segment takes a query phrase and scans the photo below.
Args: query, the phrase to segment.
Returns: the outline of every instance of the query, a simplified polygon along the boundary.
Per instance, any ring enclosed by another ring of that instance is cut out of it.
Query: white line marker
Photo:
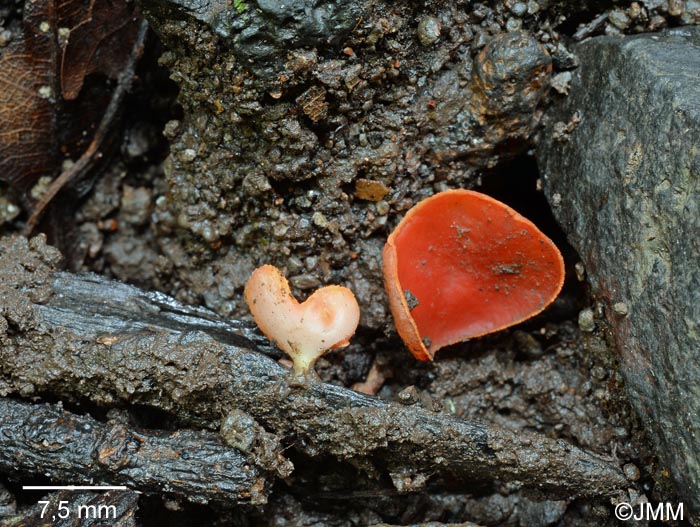
[[[65,486],[22,486],[23,490],[128,490],[126,486],[82,486],[69,485]]]

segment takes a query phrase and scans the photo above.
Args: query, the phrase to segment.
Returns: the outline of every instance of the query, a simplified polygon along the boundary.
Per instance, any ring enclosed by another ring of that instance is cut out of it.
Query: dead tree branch
[[[183,430],[172,433],[142,432],[117,423],[104,424],[86,416],[77,416],[52,405],[37,405],[0,398],[0,471],[9,474],[47,476],[52,480],[68,485],[98,484],[123,485],[148,493],[167,494],[198,503],[213,501],[232,503],[264,503],[269,485],[264,471],[257,467],[253,457],[224,444],[220,435],[209,432]]]
[[[103,279],[61,273],[48,275],[46,283],[37,283],[36,272],[12,267],[5,271],[4,284],[10,308],[15,305],[28,315],[14,317],[24,331],[8,331],[0,347],[0,393],[50,393],[68,399],[89,398],[99,404],[137,404],[170,412],[196,425],[214,427],[234,408],[246,412],[266,428],[282,436],[298,450],[309,456],[328,454],[362,468],[372,475],[389,475],[394,480],[440,481],[465,486],[480,482],[506,481],[511,489],[522,487],[564,497],[609,495],[627,486],[619,468],[566,442],[534,434],[522,434],[413,407],[400,406],[339,387],[318,383],[307,389],[289,387],[289,371],[266,356],[251,350],[254,341],[244,338],[235,344],[211,329],[211,316],[200,324],[195,313],[182,325],[163,306],[172,302],[160,295],[157,302],[137,289]],[[30,281],[32,286],[13,285],[13,280]],[[5,313],[12,322],[13,312]]]

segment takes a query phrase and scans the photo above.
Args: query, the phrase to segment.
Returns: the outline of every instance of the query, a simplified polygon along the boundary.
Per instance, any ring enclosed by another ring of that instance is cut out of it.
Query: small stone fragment
[[[405,405],[413,405],[419,401],[419,396],[416,386],[412,385],[407,387],[400,391],[397,395],[399,402]]]
[[[252,417],[244,412],[234,409],[226,415],[222,421],[220,432],[225,442],[230,446],[238,449],[249,454],[256,440],[256,430],[258,425]]]
[[[387,215],[390,211],[390,207],[388,203],[383,200],[381,200],[376,203],[376,209],[377,213],[381,216]]]
[[[630,18],[623,10],[619,9],[614,9],[608,16],[608,21],[620,30],[624,30],[628,28],[631,22]]]
[[[509,32],[515,32],[519,31],[522,27],[522,21],[520,18],[512,17],[507,20],[506,25],[506,30]]]
[[[44,196],[52,182],[52,178],[49,176],[41,176],[30,192],[30,196],[35,200],[40,200]]]
[[[413,293],[409,290],[404,290],[404,296],[406,300],[409,310],[413,310],[415,308],[419,305],[419,301],[418,300]]]
[[[0,31],[0,47],[5,47],[11,42],[12,38],[12,32],[6,29]]]
[[[420,21],[417,28],[418,38],[421,44],[426,47],[432,45],[440,37],[441,25],[439,20],[435,17],[427,16]]]
[[[312,220],[315,225],[321,228],[325,228],[329,226],[329,222],[328,220],[324,214],[319,212],[315,212],[312,217]]]
[[[640,471],[638,467],[632,463],[628,463],[623,466],[623,471],[628,480],[635,481],[639,480],[640,476]]]
[[[510,11],[515,15],[519,17],[521,17],[526,14],[528,10],[528,5],[523,2],[516,2],[510,5]]]
[[[588,333],[593,332],[595,328],[595,321],[593,311],[589,308],[587,308],[582,310],[579,314],[578,319],[578,324],[581,331]]]
[[[18,216],[20,212],[20,208],[11,201],[4,196],[0,195],[0,226],[7,222],[10,222]]]
[[[568,95],[572,78],[572,72],[566,71],[558,74],[553,77],[551,83],[552,88],[557,92],[562,95]]]
[[[378,202],[384,198],[389,193],[390,189],[385,185],[379,181],[360,178],[355,183],[355,190],[354,194],[357,198],[374,202]]]
[[[623,302],[618,302],[613,305],[613,312],[618,316],[623,317],[627,315],[628,313],[628,305]]]
[[[267,177],[262,173],[251,172],[247,174],[243,179],[242,185],[245,192],[250,196],[257,197],[271,190],[272,188]]]
[[[126,222],[135,225],[143,225],[150,217],[152,200],[151,191],[145,187],[141,187],[135,188],[128,185],[124,185],[123,194],[121,200],[121,217]]]
[[[197,152],[193,149],[188,148],[188,149],[183,150],[180,155],[181,160],[188,163],[193,161],[195,160],[197,156]]]
[[[322,284],[319,279],[314,275],[305,273],[291,277],[289,281],[294,288],[302,290],[314,290],[320,288]]]
[[[48,99],[52,97],[53,93],[52,87],[48,86],[41,86],[38,91],[39,96],[44,99]]]

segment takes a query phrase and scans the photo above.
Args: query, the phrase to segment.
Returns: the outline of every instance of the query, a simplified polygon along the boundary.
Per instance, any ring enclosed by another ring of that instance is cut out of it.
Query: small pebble
[[[672,16],[679,16],[684,10],[684,0],[668,0],[668,13]]]
[[[264,194],[272,189],[268,179],[263,173],[253,172],[249,172],[243,179],[242,185],[243,189],[248,195],[256,197]]]
[[[274,226],[273,231],[273,236],[277,238],[283,238],[287,233],[289,229],[290,228],[286,225],[282,224],[278,224]]]
[[[527,5],[528,13],[529,14],[531,15],[536,13],[540,11],[540,6],[538,2],[534,0],[530,0]]]
[[[12,38],[12,32],[6,29],[0,31],[0,47],[5,47],[11,42]]]
[[[523,2],[516,2],[510,6],[510,11],[515,15],[519,17],[521,17],[527,13],[528,11],[528,5]]]
[[[321,228],[326,228],[329,224],[329,222],[325,215],[319,212],[315,212],[312,217],[312,220],[315,225]]]
[[[193,149],[184,149],[180,154],[180,158],[183,162],[187,162],[188,163],[194,161],[194,160],[197,156],[197,152]]]
[[[639,480],[640,476],[640,471],[638,467],[632,463],[628,463],[623,466],[623,471],[626,478],[630,481],[635,481]]]
[[[628,431],[623,427],[616,427],[613,432],[614,432],[615,437],[618,439],[626,439],[629,435]]]
[[[655,31],[664,27],[667,25],[666,19],[662,16],[657,14],[652,17],[647,28],[651,31]]]
[[[178,132],[180,125],[180,121],[176,120],[170,120],[164,125],[163,134],[166,139],[171,139],[171,140],[175,138]]]
[[[225,443],[244,452],[250,452],[256,439],[257,424],[251,416],[239,410],[232,410],[222,419],[220,431],[222,437]]]
[[[420,21],[417,28],[418,38],[420,42],[424,47],[428,47],[438,40],[440,36],[441,26],[440,22],[436,17],[428,16]]]
[[[387,215],[390,209],[389,204],[385,201],[382,200],[378,202],[375,205],[377,213],[381,216]]]
[[[604,380],[607,376],[607,370],[604,368],[600,366],[595,366],[591,371],[592,376],[596,379],[600,381],[600,380]]]
[[[564,95],[568,95],[572,78],[572,72],[567,71],[556,74],[552,79],[551,84],[552,88],[560,94]]]
[[[150,216],[152,199],[151,191],[145,187],[132,187],[128,185],[124,185],[123,192],[121,199],[121,209],[120,218],[127,223],[135,225],[141,225],[145,223]]]
[[[578,324],[581,331],[589,333],[595,330],[595,322],[594,315],[592,310],[588,308],[582,310],[579,314],[578,319]]]
[[[41,86],[38,91],[39,96],[44,99],[48,99],[52,97],[53,93],[53,91],[51,87],[46,85],[45,86]]]
[[[625,12],[620,9],[616,9],[609,13],[608,18],[611,24],[612,24],[620,30],[624,30],[628,28],[631,22],[630,18]]]
[[[627,305],[623,302],[618,302],[613,305],[613,310],[615,314],[616,315],[622,317],[626,316],[628,313],[628,309]]]
[[[411,405],[416,403],[419,399],[419,395],[417,390],[415,386],[412,385],[407,387],[400,391],[397,395],[398,400],[403,404],[407,405]]]
[[[317,289],[321,287],[321,283],[319,279],[315,276],[310,274],[299,274],[301,275],[296,275],[290,278],[290,282],[294,288],[302,290],[312,290]]]
[[[637,2],[632,2],[627,10],[627,13],[630,18],[635,19],[639,18],[642,13],[641,7],[639,3]]]
[[[506,26],[506,30],[509,32],[514,32],[519,31],[522,27],[522,21],[520,18],[516,18],[512,17],[507,20]]]

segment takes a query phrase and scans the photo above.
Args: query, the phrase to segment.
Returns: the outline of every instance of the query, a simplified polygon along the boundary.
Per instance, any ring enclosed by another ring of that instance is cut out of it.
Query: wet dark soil
[[[618,463],[630,481],[630,500],[674,498],[626,400],[609,334],[585,285],[585,275],[553,221],[538,185],[536,167],[529,156],[530,138],[551,98],[566,96],[566,73],[577,65],[567,48],[569,40],[602,33],[621,34],[660,29],[665,26],[700,22],[693,2],[612,3],[518,2],[507,0],[493,3],[447,2],[374,3],[348,35],[322,45],[300,45],[261,63],[239,58],[213,28],[197,20],[154,19],[159,38],[126,114],[120,149],[77,211],[63,212],[60,243],[66,266],[75,271],[92,271],[149,289],[166,292],[187,303],[205,306],[226,317],[250,318],[241,294],[248,275],[258,265],[269,262],[282,268],[300,299],[327,282],[346,285],[355,292],[363,312],[360,329],[352,345],[321,358],[316,369],[325,382],[351,387],[374,372],[377,397],[564,440]],[[569,274],[563,294],[551,308],[525,325],[441,351],[435,364],[417,363],[396,337],[381,280],[381,249],[388,233],[414,203],[446,188],[474,188],[500,198],[537,223],[564,250]],[[218,525],[359,525],[473,521],[481,525],[616,525],[609,500],[533,500],[507,486],[455,494],[407,480],[405,493],[340,496],[313,492],[298,494],[290,482],[277,482],[267,505],[247,508],[203,507],[146,496],[140,502],[142,525],[186,525],[194,521]],[[20,199],[4,187],[0,191],[0,232],[4,237],[21,229]],[[3,304],[0,300],[0,334],[41,330],[26,326],[28,306]],[[33,240],[39,269],[57,264],[56,253]],[[17,479],[0,478],[0,512],[4,485],[24,504]],[[16,26],[15,10],[3,7],[0,16],[7,28]],[[579,324],[579,312],[592,308],[595,325]],[[318,463],[292,448],[289,454],[294,463]],[[150,426],[166,425],[169,417],[153,414]],[[311,472],[323,482],[323,467],[334,467],[331,460]],[[13,254],[4,254],[2,265],[12,267]]]

